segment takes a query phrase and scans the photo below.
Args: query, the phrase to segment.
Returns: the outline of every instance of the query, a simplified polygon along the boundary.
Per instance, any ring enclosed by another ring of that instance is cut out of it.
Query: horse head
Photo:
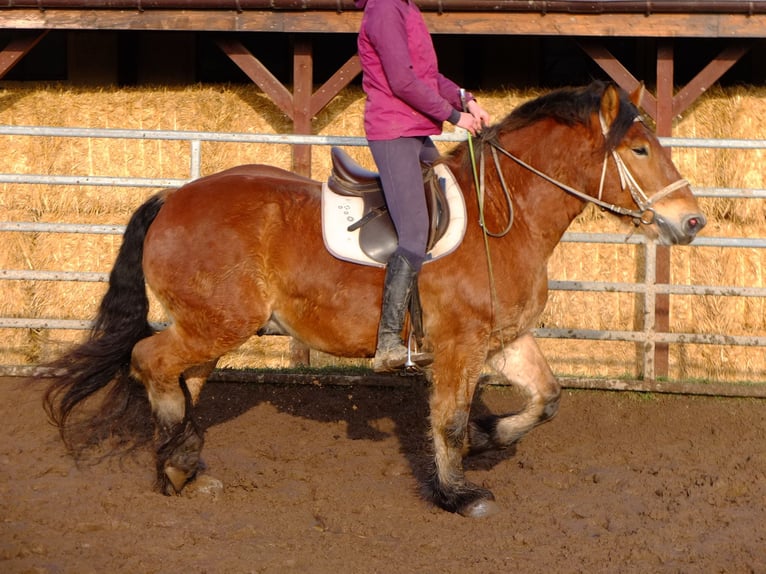
[[[706,219],[692,193],[689,183],[682,178],[666,150],[652,131],[644,123],[637,109],[644,91],[642,85],[629,96],[612,85],[607,85],[602,95],[598,112],[599,123],[604,139],[604,163],[599,190],[599,197],[603,193],[607,171],[611,173],[611,179],[619,179],[619,199],[610,195],[611,200],[631,213],[627,213],[617,210],[618,214],[631,217],[636,225],[641,227],[645,234],[667,245],[679,244],[684,245],[689,244],[706,224]]]

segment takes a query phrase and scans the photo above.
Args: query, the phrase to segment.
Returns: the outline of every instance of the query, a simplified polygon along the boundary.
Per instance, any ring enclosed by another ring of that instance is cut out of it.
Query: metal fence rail
[[[685,343],[766,347],[766,336],[735,336],[723,333],[674,333],[658,332],[655,328],[654,303],[656,294],[687,295],[712,295],[738,297],[766,297],[766,288],[736,286],[675,285],[656,283],[656,244],[642,235],[634,235],[628,238],[621,234],[581,233],[566,233],[561,241],[566,242],[642,245],[645,251],[645,278],[643,282],[549,281],[550,290],[635,293],[643,296],[644,308],[643,329],[633,331],[541,328],[536,330],[537,337],[549,338],[635,342],[644,344],[643,378],[654,380],[654,348],[657,343]],[[188,179],[60,175],[0,174],[0,183],[24,185],[28,184],[163,188],[177,187],[201,176],[202,142],[219,142],[257,144],[366,146],[368,142],[361,137],[226,133],[153,130],[62,128],[31,126],[0,126],[0,136],[28,136],[74,138],[106,138],[151,140],[184,141],[189,143],[189,175]],[[0,221],[0,232],[122,234],[125,226],[110,225]],[[0,281],[68,281],[101,282],[109,281],[106,273],[33,270],[0,269]],[[91,324],[89,320],[69,320],[56,318],[0,317],[0,328],[39,329],[88,329]],[[766,149],[766,140],[662,138],[663,144],[680,148]],[[766,238],[718,237],[702,237],[695,240],[694,246],[747,248],[766,249]],[[702,187],[694,189],[697,195],[702,197],[766,199],[766,189]],[[446,134],[433,138],[438,141],[456,142],[464,139],[460,135]],[[18,371],[17,367],[0,365],[0,374]]]

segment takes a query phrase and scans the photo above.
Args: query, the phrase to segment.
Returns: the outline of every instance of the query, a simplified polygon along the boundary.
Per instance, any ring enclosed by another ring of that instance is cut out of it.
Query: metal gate
[[[642,378],[633,380],[562,379],[564,384],[571,387],[621,389],[735,395],[766,396],[766,385],[749,385],[698,383],[691,381],[664,382],[657,380],[654,361],[656,345],[686,343],[751,347],[761,354],[766,344],[765,336],[740,336],[723,333],[693,333],[659,332],[656,327],[655,301],[657,295],[714,295],[726,297],[766,297],[766,288],[758,286],[732,285],[723,286],[662,284],[656,282],[657,245],[642,235],[634,235],[626,239],[624,234],[584,233],[566,233],[562,242],[575,242],[641,245],[644,251],[644,280],[640,282],[611,282],[551,280],[549,286],[552,291],[578,291],[635,293],[644,300],[642,328],[630,331],[538,328],[535,336],[546,338],[633,342],[639,344],[643,357]],[[0,174],[0,183],[19,185],[31,184],[161,188],[176,187],[201,176],[202,142],[225,142],[249,144],[366,146],[366,139],[358,137],[283,135],[105,129],[0,126],[0,136],[35,136],[51,138],[104,138],[183,141],[189,144],[189,164],[188,179],[135,178],[99,176]],[[2,217],[0,232],[121,234],[125,226],[87,224],[10,221]],[[108,282],[108,273],[47,270],[0,269],[0,281],[71,281]],[[63,319],[55,317],[0,317],[0,328],[23,329],[87,329],[91,325],[89,319]],[[680,138],[662,138],[663,144],[681,148],[765,149],[765,140],[711,140]],[[760,250],[766,248],[766,239],[742,237],[698,237],[693,244],[697,247],[748,248]],[[694,190],[699,197],[766,199],[766,189],[757,189],[701,187]],[[0,365],[0,375],[30,373],[30,366]],[[434,138],[438,141],[460,141],[460,136],[445,135]]]

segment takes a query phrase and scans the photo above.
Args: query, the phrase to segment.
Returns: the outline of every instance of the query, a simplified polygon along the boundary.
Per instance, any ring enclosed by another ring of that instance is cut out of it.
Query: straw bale
[[[38,358],[30,353],[31,346],[28,331],[21,329],[0,329],[0,364],[5,365],[22,365],[35,364]]]
[[[719,88],[712,88],[677,124],[674,134],[680,137],[766,139],[766,89],[737,87],[725,91]],[[711,187],[740,187],[763,188],[763,150],[716,149],[707,150],[693,149],[674,150],[673,157],[681,172],[695,185]],[[763,235],[766,230],[766,204],[763,200],[706,198],[702,200],[703,206],[713,223],[734,222],[739,228],[741,234],[744,229],[747,235]]]
[[[238,348],[222,357],[218,364],[218,368],[285,368],[290,366],[290,338],[282,336],[270,336],[262,337],[254,336]]]
[[[251,368],[255,366],[259,368],[286,368],[290,367],[291,338],[284,336],[273,336],[263,337],[253,336],[239,348],[223,356],[217,365],[222,368]],[[311,349],[310,354],[310,364],[314,367],[321,368],[328,367],[371,366],[371,359],[352,359],[340,358]]]
[[[556,340],[552,339],[538,339],[539,345],[554,372],[560,376],[573,377],[633,378],[641,371],[637,344],[617,341]]]
[[[291,133],[292,123],[256,86],[203,85],[182,87],[83,88],[57,84],[36,85],[5,83],[0,90],[0,124],[256,133]],[[0,171],[10,173],[99,175],[187,179],[191,152],[187,143],[93,138],[46,138],[6,136]],[[50,221],[124,224],[138,205],[157,190],[83,186],[5,185],[0,186],[1,218],[16,221]],[[109,272],[120,243],[119,236],[75,234],[6,233],[3,237],[7,248],[0,250],[0,268],[93,271]],[[766,139],[766,89],[733,88],[725,90],[713,88],[676,122],[674,136]],[[1,315],[92,319],[106,287],[104,283],[2,281]],[[545,327],[631,330],[641,327],[643,302],[639,294],[553,292],[539,324]],[[671,296],[671,331],[766,335],[766,304],[762,298]],[[764,286],[765,250],[678,247],[671,249],[673,282],[684,284]],[[643,248],[632,245],[560,244],[550,259],[549,275],[554,280],[640,281]],[[542,340],[542,345],[556,373],[589,376],[634,376],[642,370],[637,344],[623,342]],[[752,349],[688,344],[670,346],[671,377],[729,380],[766,378],[766,356]],[[676,149],[672,155],[682,174],[696,186],[763,187],[763,151]],[[700,199],[709,220],[707,235],[758,237],[766,236],[766,206],[764,200]],[[84,335],[82,331],[3,329],[2,364],[28,364],[49,358]],[[205,142],[202,146],[202,174],[248,163],[263,163],[291,169],[291,146]],[[353,86],[336,95],[314,120],[316,134],[361,136],[364,94]],[[221,366],[286,366],[289,359],[288,337],[255,338],[222,359]],[[539,94],[539,90],[523,92],[500,90],[476,95],[497,122],[521,102]],[[590,206],[572,225],[571,231],[631,232],[630,226]],[[329,152],[315,145],[311,168],[314,179],[324,179],[330,171]],[[375,169],[368,148],[351,146],[346,149],[364,167]],[[165,321],[164,312],[152,297],[151,320]],[[331,365],[340,360],[312,351],[312,361]],[[446,153],[454,144],[438,143],[439,150]]]
[[[4,233],[3,238],[3,247],[0,251],[0,269],[28,269],[30,265],[30,255],[32,250],[33,238],[30,234],[20,233]],[[28,282],[13,280],[0,283],[0,316],[17,318],[25,315],[32,292]],[[0,336],[2,340],[0,347],[0,360],[5,364],[25,364],[29,361],[28,348],[30,343],[29,334],[26,330],[18,329],[0,329]],[[25,215],[17,210],[10,209],[5,212],[10,220]]]

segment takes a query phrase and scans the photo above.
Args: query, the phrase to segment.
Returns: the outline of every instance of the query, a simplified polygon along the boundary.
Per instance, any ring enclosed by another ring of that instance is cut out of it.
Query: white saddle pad
[[[359,246],[359,229],[348,231],[349,226],[363,217],[363,199],[356,197],[339,195],[332,191],[325,181],[322,192],[322,225],[324,242],[327,249],[333,256],[342,260],[377,267],[385,267],[385,264],[370,258]],[[452,173],[445,165],[440,164],[433,167],[437,177],[444,180],[445,194],[449,208],[450,220],[446,231],[429,252],[425,263],[444,257],[456,249],[462,241],[467,226],[465,201]]]

